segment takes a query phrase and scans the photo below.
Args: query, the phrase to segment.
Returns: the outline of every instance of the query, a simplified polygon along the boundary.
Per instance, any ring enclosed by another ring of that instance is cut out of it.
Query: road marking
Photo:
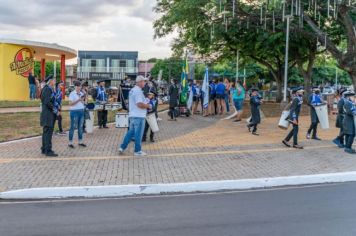
[[[160,158],[175,157],[198,156],[222,155],[233,154],[247,154],[252,153],[275,152],[285,152],[293,150],[297,152],[301,152],[304,150],[297,150],[284,147],[286,148],[276,148],[254,149],[235,150],[225,151],[219,151],[197,152],[184,152],[164,154],[156,154],[148,155],[147,158]],[[115,156],[106,156],[84,157],[68,157],[46,158],[47,157],[39,158],[0,158],[0,160],[12,162],[38,161],[72,161],[95,160],[104,160],[121,159],[121,160],[137,158],[137,157],[125,155],[120,156],[119,155]],[[305,147],[304,151],[305,150],[310,150],[326,148],[331,148],[335,146],[331,145],[322,145],[320,146],[313,146]]]

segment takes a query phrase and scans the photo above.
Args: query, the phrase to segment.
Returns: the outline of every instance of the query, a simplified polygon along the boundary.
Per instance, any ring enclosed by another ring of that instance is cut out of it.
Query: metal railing
[[[86,73],[95,72],[101,72],[122,73],[138,73],[138,68],[136,67],[108,67],[110,68],[104,67],[78,67],[77,69],[78,73],[82,73],[82,72]]]

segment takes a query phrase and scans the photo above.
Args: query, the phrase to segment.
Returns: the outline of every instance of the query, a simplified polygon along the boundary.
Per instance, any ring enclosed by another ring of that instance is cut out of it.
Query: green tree
[[[160,59],[156,61],[155,66],[154,66],[151,71],[151,75],[156,78],[159,74],[161,70],[162,72],[162,79],[168,81],[171,79],[175,78],[180,79],[182,71],[182,60],[175,58],[169,58],[167,59]]]

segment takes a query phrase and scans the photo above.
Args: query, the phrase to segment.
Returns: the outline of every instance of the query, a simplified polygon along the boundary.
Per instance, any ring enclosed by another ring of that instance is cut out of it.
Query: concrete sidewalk
[[[25,112],[40,112],[40,107],[15,107],[13,108],[0,108],[0,114],[16,113]],[[63,110],[66,111],[68,111],[70,107],[68,106],[63,106]]]
[[[132,156],[132,145],[123,157],[118,155],[118,146],[126,130],[112,127],[107,130],[95,130],[94,134],[86,135],[85,140],[88,147],[84,149],[78,147],[72,150],[67,147],[67,137],[59,136],[54,136],[54,150],[61,155],[57,158],[46,158],[40,154],[40,138],[31,139],[0,144],[0,191],[6,191],[27,188],[50,187],[88,186],[170,183],[180,183],[204,181],[232,180],[332,173],[352,171],[356,171],[356,158],[345,153],[331,144],[331,140],[337,133],[336,129],[325,130],[320,131],[321,142],[305,140],[305,134],[309,121],[309,117],[302,117],[300,136],[301,144],[305,145],[306,150],[297,150],[285,148],[280,142],[287,132],[277,128],[278,118],[265,118],[259,128],[260,136],[253,136],[247,132],[246,123],[234,123],[228,120],[220,121],[221,117],[207,118],[196,116],[189,118],[179,118],[177,122],[168,122],[166,113],[160,115],[164,120],[160,122],[160,131],[156,136],[157,142],[144,144],[144,150],[149,153],[149,157],[139,158]]]

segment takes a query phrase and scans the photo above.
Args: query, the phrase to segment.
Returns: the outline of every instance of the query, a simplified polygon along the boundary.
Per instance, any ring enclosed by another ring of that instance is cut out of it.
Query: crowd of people
[[[204,116],[221,116],[230,112],[230,104],[234,105],[236,117],[232,122],[241,122],[243,113],[245,100],[249,100],[251,116],[248,120],[247,128],[252,135],[260,135],[257,131],[258,126],[261,122],[260,106],[263,104],[263,100],[257,88],[251,88],[248,93],[245,88],[238,80],[232,83],[227,79],[215,78],[209,82],[208,96],[204,95],[204,90],[199,81],[189,81],[189,87],[188,96],[193,96],[191,107],[188,108],[193,115],[200,114]],[[158,120],[158,86],[152,78],[148,79],[142,76],[138,76],[135,81],[135,86],[128,91],[128,109],[129,128],[120,145],[119,152],[123,153],[131,141],[135,142],[134,156],[145,156],[146,154],[142,149],[142,142],[146,142],[148,134],[150,142],[155,142],[154,133],[146,119],[147,115],[154,115]],[[58,120],[59,134],[67,134],[63,131],[62,122],[62,90],[64,85],[60,82],[56,83],[53,76],[47,76],[41,94],[42,109],[41,116],[41,124],[43,128],[42,153],[48,156],[58,156],[52,149],[52,138],[55,122]],[[340,148],[344,148],[347,153],[356,153],[352,146],[355,135],[355,127],[353,118],[356,113],[354,94],[342,88],[339,92],[338,113],[336,127],[340,129],[339,136],[332,141]],[[75,81],[74,85],[75,89],[69,94],[70,116],[70,125],[68,147],[75,148],[73,141],[74,131],[78,130],[78,146],[85,149],[86,145],[83,140],[85,129],[86,108],[88,104],[88,97],[89,93],[88,84]],[[288,106],[289,114],[286,120],[292,125],[292,129],[282,142],[285,146],[300,149],[304,149],[298,142],[299,118],[304,98],[304,90],[300,88],[293,88],[291,101]],[[310,108],[311,123],[306,135],[306,139],[321,140],[317,134],[319,119],[315,107],[325,104],[318,87],[314,87],[307,101]],[[177,109],[181,102],[182,88],[178,80],[173,79],[168,89],[169,103],[169,121],[176,121],[178,116]],[[90,94],[96,102],[100,104],[108,102],[108,95],[105,88],[105,81],[98,81],[94,94]],[[97,112],[99,130],[107,127],[108,110],[102,109]],[[293,145],[288,143],[293,137]],[[203,102],[208,97],[209,101]]]

